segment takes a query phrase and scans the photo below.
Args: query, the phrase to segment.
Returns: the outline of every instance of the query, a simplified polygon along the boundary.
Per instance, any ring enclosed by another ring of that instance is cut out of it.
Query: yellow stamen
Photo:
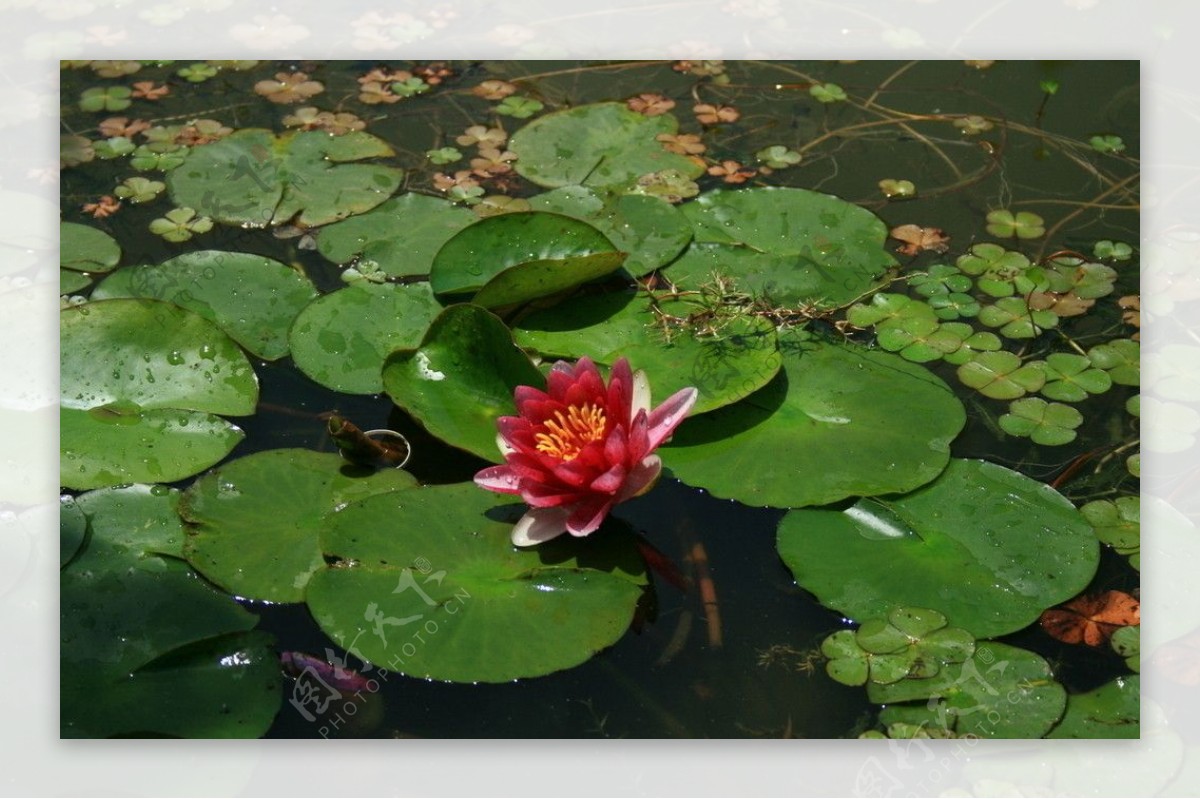
[[[537,450],[566,462],[576,457],[586,444],[602,439],[606,431],[606,418],[602,407],[589,403],[581,406],[570,406],[565,416],[562,411],[555,411],[554,418],[546,420],[543,424],[544,431],[534,435]]]

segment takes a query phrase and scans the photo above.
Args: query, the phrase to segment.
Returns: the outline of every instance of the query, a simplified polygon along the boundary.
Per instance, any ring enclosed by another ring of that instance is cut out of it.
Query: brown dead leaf
[[[634,112],[647,116],[656,116],[666,113],[676,106],[675,101],[660,94],[648,93],[643,93],[625,100],[627,105]]]
[[[1073,292],[1062,293],[1050,292],[1034,292],[1029,295],[1028,302],[1031,309],[1038,310],[1049,310],[1059,317],[1068,317],[1081,315],[1087,312],[1095,303],[1095,299],[1085,299],[1080,297]]]
[[[930,250],[941,253],[948,250],[950,238],[941,229],[920,227],[914,224],[904,224],[896,227],[889,231],[889,236],[905,243],[896,250],[905,255],[915,256],[923,251]]]
[[[1126,311],[1122,315],[1123,322],[1134,327],[1139,328],[1139,332],[1135,333],[1130,337],[1134,340],[1140,340],[1140,295],[1127,295],[1118,299],[1118,306]]]
[[[732,123],[740,118],[740,112],[730,106],[717,106],[702,103],[694,106],[693,110],[698,121],[703,125],[713,125],[724,122]]]
[[[1091,596],[1081,596],[1061,606],[1044,611],[1040,619],[1041,625],[1049,635],[1063,642],[1072,644],[1083,643],[1094,647],[1104,645],[1112,635],[1120,627],[1140,624],[1140,603],[1136,598],[1123,592],[1114,590]]]

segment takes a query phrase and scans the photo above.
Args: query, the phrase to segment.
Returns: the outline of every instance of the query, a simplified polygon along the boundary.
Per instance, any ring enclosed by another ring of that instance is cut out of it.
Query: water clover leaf
[[[755,153],[755,159],[773,169],[781,169],[796,165],[801,162],[802,156],[797,152],[782,145],[774,145],[761,149]]]
[[[1132,256],[1133,251],[1131,246],[1124,242],[1116,242],[1109,240],[1101,240],[1096,242],[1093,248],[1093,254],[1098,259],[1120,261],[1129,260]]]
[[[939,319],[952,320],[964,317],[975,317],[980,313],[981,305],[971,295],[956,292],[947,294],[939,294],[930,297],[926,302]]]
[[[128,199],[131,203],[138,204],[148,202],[156,198],[166,188],[165,184],[159,181],[154,181],[141,177],[132,177],[126,179],[114,189],[114,195],[122,199]]]
[[[839,85],[832,83],[814,84],[809,90],[810,95],[815,99],[823,103],[830,103],[848,100],[845,92]]]
[[[1018,293],[1024,295],[1032,291],[1043,290],[1049,285],[1041,270],[1031,266],[1030,261],[1021,253],[1006,250],[998,244],[982,243],[973,246],[956,260],[956,266],[965,274],[976,276],[976,283],[981,291],[995,297],[1006,297]]]
[[[944,354],[943,359],[948,363],[955,365],[961,365],[973,359],[978,352],[990,352],[1000,350],[1002,346],[1002,342],[999,337],[988,331],[976,331],[964,337],[958,350]],[[949,328],[951,323],[943,324],[943,329]]]
[[[451,147],[445,147],[427,151],[426,156],[431,163],[438,165],[442,165],[461,160],[462,154],[458,149]]]
[[[954,126],[960,129],[964,135],[974,135],[991,130],[994,126],[990,120],[978,115],[968,115],[954,120]]]
[[[936,676],[945,664],[963,662],[974,653],[975,638],[964,630],[948,627],[945,616],[933,610],[921,608],[894,608],[887,618],[868,619],[855,631],[841,630],[826,638],[820,650],[829,660],[826,665],[827,672],[833,679],[848,685],[861,685],[869,681],[878,684],[890,684],[906,678],[923,679]]]
[[[1111,388],[1113,382],[1109,374],[1093,366],[1091,360],[1085,356],[1071,353],[1052,353],[1045,358],[1047,382],[1040,391],[1045,397],[1063,402],[1077,402],[1083,400],[1090,394],[1100,394]]]
[[[276,136],[262,129],[243,129],[212,143],[191,149],[183,165],[168,172],[167,181],[174,202],[194,208],[223,223],[257,227],[293,222],[306,227],[326,224],[372,209],[384,202],[399,185],[403,171],[394,167],[354,162],[395,154],[390,146],[381,140],[359,130],[334,137],[323,131],[295,131]]]
[[[1028,239],[1040,237],[1045,233],[1044,221],[1042,217],[1031,212],[1022,211],[1015,214],[1008,209],[991,211],[987,215],[987,232],[994,236],[1001,238],[1007,238],[1016,237],[1020,239]]]
[[[1080,511],[1093,527],[1100,542],[1109,546],[1118,553],[1128,558],[1131,565],[1136,569],[1140,568],[1140,499],[1137,495],[1109,500],[1095,500],[1087,503],[1080,507]]]
[[[167,212],[165,216],[152,220],[149,226],[150,231],[173,243],[177,243],[189,240],[195,234],[205,233],[212,229],[214,222],[207,216],[197,216],[196,210],[188,207],[180,207]]]
[[[704,166],[683,155],[667,151],[657,139],[657,135],[678,133],[678,121],[670,113],[647,117],[630,110],[623,103],[614,102],[585,105],[546,114],[524,126],[512,136],[508,148],[519,156],[513,167],[518,174],[538,185],[550,188],[571,185],[614,186],[626,191],[645,175],[673,169],[682,179],[691,180],[704,172]]]
[[[170,303],[139,299],[108,299],[74,306],[60,312],[61,461],[60,485],[82,489],[132,482],[173,482],[199,472],[224,457],[243,437],[242,431],[214,414],[245,415],[253,414],[258,396],[257,380],[242,350],[210,321]]]
[[[1114,652],[1125,659],[1126,666],[1135,672],[1140,672],[1140,625],[1131,625],[1119,628],[1111,637],[1110,644]]]
[[[978,316],[979,321],[986,326],[999,328],[999,335],[1012,339],[1034,338],[1046,329],[1057,328],[1059,317],[1051,311],[1046,310],[1032,309],[1024,297],[1011,296],[1000,298],[995,303],[981,307]]]
[[[1093,299],[1108,295],[1112,292],[1117,273],[1114,269],[1105,265],[1088,262],[1074,256],[1060,256],[1049,261],[1049,269],[1045,271],[1051,291],[1062,293],[1071,293],[1083,299]]]
[[[95,87],[84,90],[80,96],[79,107],[84,111],[94,112],[103,111],[119,111],[129,107],[132,102],[130,98],[133,90],[124,86],[110,86],[106,87]]]
[[[1095,135],[1089,138],[1089,143],[1093,149],[1097,152],[1105,154],[1114,154],[1119,153],[1125,150],[1126,146],[1121,137],[1114,135]]]
[[[1127,339],[1118,339],[1106,343],[1097,345],[1089,350],[1087,355],[1092,365],[1107,372],[1114,383],[1121,385],[1136,386],[1140,385],[1140,343]]]
[[[908,180],[886,179],[882,179],[877,184],[884,195],[887,199],[902,198],[900,199],[915,197],[917,193],[916,187],[913,182]]]
[[[176,71],[176,75],[183,78],[190,83],[198,83],[206,81],[215,76],[220,72],[219,68],[210,64],[203,62],[198,62],[181,68]]]
[[[163,486],[142,484],[89,492],[77,498],[78,507],[88,517],[90,530],[80,550],[61,572],[60,679],[62,709],[60,735],[65,738],[157,735],[212,738],[259,737],[270,727],[281,702],[279,670],[270,635],[252,631],[257,618],[203,581],[178,558],[185,534],[175,509],[179,493]]]
[[[951,625],[982,639],[1020,630],[1038,619],[1044,609],[1077,595],[1091,581],[1099,561],[1099,545],[1089,524],[1070,502],[1041,482],[985,461],[953,459],[935,480],[903,495],[862,499],[842,509],[810,508],[789,511],[780,522],[777,537],[778,552],[802,588],[815,593],[822,604],[858,621],[887,615],[896,605],[931,609],[943,614]]]
[[[114,136],[94,143],[94,156],[102,160],[110,160],[128,155],[136,150],[136,146],[129,138],[122,136]]]
[[[286,264],[261,256],[244,253],[205,250],[183,254],[153,266],[128,267],[112,274],[96,288],[91,298],[138,297],[166,300],[193,311],[217,324],[232,338],[256,356],[265,360],[276,360],[288,354],[288,330],[294,318],[318,294],[312,282]]]
[[[688,198],[698,195],[700,190],[699,185],[684,173],[676,169],[665,169],[643,175],[639,177],[634,185],[627,190],[632,194],[641,195],[664,200],[668,202],[677,204]]]
[[[515,96],[510,96],[503,99],[494,109],[496,113],[521,119],[527,119],[543,109],[544,105],[535,99]]]
[[[944,264],[935,264],[928,268],[925,273],[912,275],[908,281],[915,292],[926,297],[930,297],[952,293],[963,293],[969,291],[972,285],[972,280],[956,267]]]
[[[380,494],[354,502],[324,519],[320,542],[330,566],[316,572],[307,585],[306,602],[317,623],[339,645],[364,660],[416,678],[458,682],[503,683],[574,667],[619,640],[628,630],[646,578],[633,536],[612,523],[596,535],[576,539],[566,536],[533,549],[511,546],[511,526],[525,508],[519,504],[496,505],[496,497],[472,483],[428,486]]]
[[[879,292],[872,297],[870,304],[856,303],[847,310],[847,320],[856,327],[866,327],[884,325],[915,317],[925,317],[931,320],[934,318],[929,308],[919,301],[902,294]]]
[[[157,150],[149,145],[144,144],[137,147],[132,153],[129,164],[135,169],[142,171],[156,170],[165,172],[175,168],[184,163],[189,148],[176,146],[168,150]]]
[[[1001,429],[1012,435],[1031,438],[1034,443],[1046,446],[1057,446],[1069,443],[1076,438],[1076,430],[1083,422],[1083,415],[1073,407],[1059,403],[1049,403],[1037,397],[1026,397],[1012,401],[1009,407],[1009,412],[1000,416],[998,422]]]
[[[390,88],[393,93],[402,97],[412,97],[426,92],[430,90],[430,85],[420,78],[414,76],[401,81],[397,81],[392,83]],[[541,108],[540,103],[537,108],[524,116],[528,116]],[[519,116],[516,114],[510,114],[514,116]]]
[[[95,156],[92,142],[85,137],[77,135],[62,135],[60,139],[60,168],[68,168],[92,161]]]
[[[1006,350],[979,352],[969,361],[957,367],[957,376],[962,383],[993,399],[1009,400],[1021,397],[1025,394],[1038,391],[1045,383],[1046,375],[1040,361],[1023,364],[1019,356]]]
[[[683,482],[706,489],[718,497],[735,499],[753,506],[794,507],[831,503],[850,497],[909,491],[936,477],[949,459],[949,443],[966,423],[963,405],[943,382],[926,369],[885,352],[848,345],[818,342],[794,330],[779,334],[783,368],[771,382],[739,402],[688,418],[677,430],[670,444],[659,450],[665,465]],[[896,417],[906,420],[902,430],[893,423]],[[830,452],[842,453],[837,459],[828,458]]]
[[[323,517],[352,502],[378,493],[412,489],[417,481],[403,470],[351,467],[340,455],[299,449],[276,449],[256,453],[226,463],[195,481],[182,496],[180,514],[190,527],[183,553],[194,568],[214,583],[235,595],[272,602],[301,602],[305,596],[305,586],[310,576],[324,566],[319,540]]]

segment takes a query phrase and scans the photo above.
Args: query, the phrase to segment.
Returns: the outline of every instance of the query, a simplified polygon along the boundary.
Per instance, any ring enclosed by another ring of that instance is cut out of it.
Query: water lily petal
[[[644,410],[649,413],[651,405],[651,393],[647,376],[643,370],[638,370],[633,376],[633,383],[632,400],[629,417],[630,421],[635,417],[639,411]]]
[[[523,500],[532,507],[541,508],[570,505],[579,500],[580,492],[570,490],[569,488],[527,481],[523,481],[521,487],[521,495]]]
[[[594,491],[606,494],[614,494],[621,488],[627,477],[627,470],[623,465],[618,463],[592,482],[589,487]]]
[[[566,521],[569,514],[565,509],[557,508],[532,508],[514,525],[511,535],[512,542],[515,546],[524,547],[533,546],[555,538],[566,531]]]
[[[482,488],[502,493],[515,494],[520,493],[520,479],[508,465],[500,465],[486,468],[477,473],[474,478],[474,482]]]
[[[675,393],[651,412],[648,419],[650,449],[657,448],[663,441],[667,439],[693,406],[698,396],[697,388],[688,387]]]
[[[640,464],[631,471],[625,483],[615,501],[620,502],[633,497],[639,496],[652,488],[660,476],[662,467],[661,459],[656,455],[649,455]]]
[[[630,409],[633,397],[633,376],[627,359],[622,357],[615,362],[610,373],[607,404],[607,412],[616,418],[633,418]]]
[[[614,503],[613,498],[609,497],[587,499],[573,507],[569,516],[566,521],[566,531],[575,536],[585,536],[595,531],[603,521]]]

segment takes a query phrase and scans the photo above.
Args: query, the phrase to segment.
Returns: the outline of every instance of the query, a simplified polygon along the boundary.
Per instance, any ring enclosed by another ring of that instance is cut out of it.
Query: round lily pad
[[[937,609],[954,625],[982,639],[1016,631],[1034,622],[1045,609],[1076,596],[1088,585],[1098,565],[1099,547],[1089,524],[1066,499],[1046,485],[991,463],[955,459],[935,481],[909,494],[881,499],[863,499],[843,510],[807,509],[790,511],[780,523],[777,543],[780,554],[801,586],[817,595],[822,604],[858,620],[881,616],[897,604]]]
[[[190,563],[210,580],[235,595],[274,602],[298,602],[304,599],[304,588],[311,574],[323,566],[318,540],[321,517],[351,502],[375,493],[407,488],[416,484],[409,473],[393,469],[378,471],[351,466],[339,455],[299,449],[280,449],[256,453],[227,463],[200,478],[187,490],[180,505],[180,515],[190,524],[185,552]]]
[[[685,156],[670,152],[655,138],[659,135],[677,133],[678,121],[670,114],[647,116],[631,111],[622,103],[609,102],[586,105],[546,114],[524,126],[513,135],[508,148],[518,156],[514,166],[516,172],[536,184],[551,188],[570,185],[632,187],[640,176],[665,170],[674,170],[691,179],[703,173],[704,166]]]
[[[527,356],[513,344],[511,334],[501,320],[483,308],[467,304],[449,306],[433,321],[418,348],[395,351],[383,364],[383,387],[393,401],[417,419],[431,434],[452,445],[494,462],[500,462],[503,458],[496,444],[496,419],[503,415],[515,415],[513,392],[518,385],[542,387],[546,381]]]
[[[430,274],[430,284],[436,294],[472,295],[476,304],[486,307],[509,305],[558,292],[608,274],[619,268],[624,257],[602,233],[587,223],[558,214],[539,212],[517,212],[485,218],[455,235],[440,249],[434,260]]]
[[[891,354],[841,343],[824,343],[793,333],[781,338],[783,370],[763,388],[739,402],[687,420],[660,453],[667,468],[687,484],[704,488],[716,495],[756,506],[795,507],[833,502],[849,497],[909,491],[937,477],[949,459],[949,443],[965,425],[965,408],[944,383],[927,370]]]
[[[65,222],[60,224],[60,266],[65,269],[87,272],[107,272],[113,269],[120,260],[121,250],[116,240],[102,230],[85,225]]]
[[[544,359],[576,359],[585,355],[602,365],[611,366],[619,357],[627,357],[634,368],[646,371],[656,396],[667,396],[685,387],[697,387],[700,395],[691,413],[695,415],[733,403],[765,385],[781,368],[774,329],[767,320],[745,316],[725,320],[706,333],[703,329],[704,321],[686,322],[688,315],[701,313],[699,306],[679,301],[662,301],[652,305],[647,299],[629,294],[610,294],[602,296],[577,298],[523,318],[513,336],[521,347],[537,351]],[[654,312],[654,307],[677,321],[670,321]]]
[[[139,266],[118,270],[103,281],[92,294],[92,299],[108,299],[118,297],[138,297],[165,300],[193,311],[214,322],[251,353],[265,360],[275,360],[288,354],[287,331],[293,319],[318,293],[309,279],[290,267],[272,259],[247,253],[212,251],[197,251],[175,257],[155,266]]]
[[[1090,692],[1068,696],[1066,710],[1060,723],[1044,737],[1052,739],[1089,739],[1140,738],[1140,676],[1134,675],[1115,679]]]
[[[427,283],[399,284],[359,281],[314,300],[297,315],[288,336],[293,360],[297,368],[316,382],[337,391],[358,394],[373,394],[383,392],[382,367],[388,354],[397,349],[417,347],[432,321],[442,309]]]
[[[242,438],[241,430],[212,414],[245,415],[253,413],[258,397],[257,378],[241,349],[211,322],[171,303],[138,299],[114,299],[87,303],[64,310],[60,314],[61,485],[74,488],[91,488],[127,482],[172,481],[194,474],[220,460]]]
[[[377,164],[345,163],[395,154],[383,140],[357,130],[336,137],[320,131],[290,132],[277,137],[265,129],[241,129],[218,141],[190,149],[183,164],[169,172],[166,180],[175,205],[196,209],[201,215],[230,224],[263,227],[291,222],[308,227],[326,224],[370,210],[384,202],[399,186],[402,176],[401,169]]]
[[[179,493],[160,486],[134,485],[91,492],[78,497],[78,506],[90,521],[90,534],[82,550],[61,572],[60,667],[62,737],[167,736],[218,738],[259,737],[269,728],[282,700],[279,671],[270,636],[252,631],[257,618],[197,577],[176,555],[183,542],[183,528],[175,511]]]
[[[77,293],[91,284],[92,278],[87,274],[66,269],[60,269],[59,293],[62,295],[69,295]]]
[[[973,656],[961,663],[946,665],[939,674],[928,679],[903,680],[889,684],[872,684],[867,688],[870,701],[888,705],[880,714],[880,722],[886,725],[901,722],[919,727],[932,736],[940,732],[948,732],[960,737],[970,735],[981,738],[1041,738],[1062,717],[1067,699],[1063,686],[1055,681],[1047,661],[1033,652],[990,641],[980,643]]]
[[[327,519],[321,540],[327,558],[337,560],[312,576],[306,602],[319,625],[335,642],[368,662],[415,677],[458,682],[502,682],[541,675],[578,665],[619,639],[629,627],[645,578],[632,537],[606,528],[587,538],[559,540],[535,549],[519,549],[511,545],[511,525],[524,510],[523,506],[495,506],[496,497],[471,483],[426,487],[378,495],[352,504]]]
[[[746,277],[748,288],[785,301],[801,300],[825,307],[840,307],[865,294],[897,262],[885,247],[888,226],[871,212],[832,195],[802,189],[769,187],[735,191],[708,191],[681,208],[693,224],[696,244],[709,243],[769,256]],[[710,249],[707,258],[726,258],[719,247]]]
[[[478,217],[468,209],[440,198],[413,193],[407,193],[387,201],[373,210],[322,228],[317,239],[319,252],[334,263],[345,264],[357,259],[374,262],[385,274],[393,276],[426,275],[430,272],[434,257],[439,249],[460,230],[478,221]]]
[[[1129,558],[1130,564],[1136,569],[1140,569],[1140,496],[1119,497],[1114,500],[1095,500],[1087,503],[1080,507],[1081,512],[1093,527],[1099,541],[1113,548],[1116,552]]]
[[[676,258],[692,239],[692,226],[674,205],[654,197],[605,193],[583,186],[567,186],[529,198],[530,207],[536,211],[554,212],[587,222],[602,232],[619,250],[628,254],[623,266],[625,272],[634,277],[643,276],[669,263]]]

